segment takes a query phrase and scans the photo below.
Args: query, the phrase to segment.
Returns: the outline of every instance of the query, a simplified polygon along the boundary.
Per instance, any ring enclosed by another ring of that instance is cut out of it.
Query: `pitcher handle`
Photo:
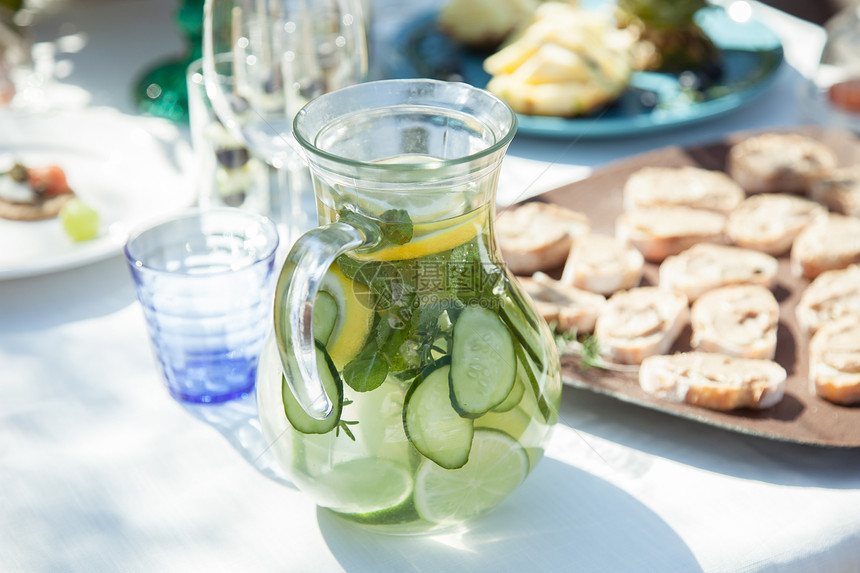
[[[315,300],[326,272],[339,255],[367,244],[366,234],[351,225],[341,222],[335,222],[325,226],[313,229],[299,237],[286,259],[278,279],[275,296],[274,321],[275,336],[287,383],[299,403],[309,416],[321,420],[326,419],[334,410],[333,397],[327,395],[320,379],[316,358],[316,348],[313,330],[313,314]],[[296,360],[290,360],[291,354]]]

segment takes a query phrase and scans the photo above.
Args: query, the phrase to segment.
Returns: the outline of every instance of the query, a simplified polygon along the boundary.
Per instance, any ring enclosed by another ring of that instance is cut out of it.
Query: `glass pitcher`
[[[306,155],[314,182],[320,226],[300,237],[287,257],[276,290],[274,330],[261,359],[258,377],[258,407],[264,435],[289,478],[319,505],[366,527],[391,533],[417,533],[449,529],[497,504],[516,488],[536,465],[558,415],[561,387],[557,350],[550,331],[504,266],[493,233],[495,192],[501,161],[516,129],[516,114],[488,92],[463,84],[424,80],[387,80],[356,85],[317,98],[303,108],[294,120],[294,135]]]

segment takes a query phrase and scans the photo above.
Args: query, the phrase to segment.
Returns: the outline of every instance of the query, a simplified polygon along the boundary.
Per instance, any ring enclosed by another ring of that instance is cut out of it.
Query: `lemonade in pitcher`
[[[261,423],[268,443],[291,480],[318,504],[367,527],[391,533],[429,532],[457,525],[499,503],[522,482],[539,461],[558,414],[561,390],[558,359],[551,333],[503,266],[493,233],[494,201],[499,163],[516,124],[512,112],[491,96],[467,85],[425,81],[387,81],[348,88],[350,98],[333,92],[326,108],[315,112],[315,100],[296,119],[296,137],[309,152],[321,227],[301,237],[285,262],[275,299],[275,328],[260,363],[257,391]]]

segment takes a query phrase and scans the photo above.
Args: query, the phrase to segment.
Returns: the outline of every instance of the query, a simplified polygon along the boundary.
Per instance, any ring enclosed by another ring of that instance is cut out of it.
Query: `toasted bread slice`
[[[73,193],[66,193],[31,203],[19,203],[0,198],[0,218],[8,219],[16,221],[32,221],[52,218],[57,216],[61,211],[63,206],[76,197]]]
[[[826,209],[820,204],[798,196],[778,193],[754,195],[750,197],[728,216],[727,232],[734,245],[757,250],[777,256],[787,253],[799,233],[809,225],[826,216]]]
[[[629,364],[639,364],[644,359],[649,356],[668,352],[687,323],[689,314],[686,296],[652,287],[638,287],[629,290],[616,292],[608,301],[605,308],[598,318],[595,327],[595,335],[602,356],[610,362]]]
[[[848,405],[860,403],[860,317],[854,315],[823,325],[811,339],[809,347],[810,372],[809,377],[816,393],[821,397],[831,402]]]
[[[643,275],[644,257],[637,249],[610,236],[597,234],[588,234],[577,238],[566,261],[561,281],[585,290],[605,295],[609,295],[617,291],[637,287]]]
[[[814,334],[822,325],[835,321],[846,316],[860,316],[860,266],[852,265],[844,269],[825,271],[813,280],[807,288],[803,291],[796,307],[796,315],[798,323],[801,329],[810,335]]]
[[[605,306],[606,300],[604,296],[579,289],[555,280],[543,273],[537,273],[531,278],[518,278],[526,293],[532,298],[538,311],[547,322],[555,325],[556,331],[563,332],[592,333],[597,318]]]
[[[834,169],[829,175],[814,182],[811,187],[809,193],[811,198],[827,207],[830,211],[851,216],[860,217],[860,165]]]
[[[523,275],[530,275],[536,272],[548,270],[561,266],[567,258],[575,238],[589,232],[591,227],[590,221],[586,215],[558,205],[534,201],[522,204],[500,213],[496,222],[496,235],[506,264],[513,273]]]
[[[797,237],[792,247],[790,256],[792,271],[798,276],[813,279],[825,271],[845,268],[853,263],[860,263],[860,219],[841,215],[829,214],[828,216],[806,227]]]
[[[625,210],[632,210],[655,207],[687,207],[708,210],[726,214],[738,206],[745,198],[744,190],[724,172],[686,166],[684,167],[646,167],[632,174],[627,180],[623,188],[623,205]]]
[[[682,293],[692,302],[708,291],[720,287],[739,284],[754,284],[771,288],[775,285],[778,262],[773,256],[753,250],[730,246],[709,244],[699,244],[675,256],[667,258],[659,267],[659,286],[663,289]]]
[[[706,352],[715,352],[741,358],[773,359],[777,342],[777,331],[779,319],[779,304],[770,290],[760,285],[733,285],[712,290],[699,297],[691,307],[690,319],[692,330],[691,345],[694,349]]]
[[[655,207],[622,213],[616,221],[616,237],[635,246],[649,262],[661,262],[668,256],[677,254],[696,244],[704,242],[715,243],[726,243],[727,239],[724,233],[726,220],[725,215],[709,211],[684,207]]]
[[[675,402],[683,402],[715,410],[727,411],[739,408],[765,409],[773,406],[783,400],[787,373],[779,364],[770,360],[732,357],[717,353],[689,352],[672,355],[653,356],[643,361],[639,373],[639,384],[644,391],[659,398]]]
[[[816,140],[797,134],[768,133],[748,138],[732,147],[729,151],[727,162],[727,172],[736,181],[749,193],[806,193],[814,181],[827,175],[837,166],[836,156],[828,146]]]

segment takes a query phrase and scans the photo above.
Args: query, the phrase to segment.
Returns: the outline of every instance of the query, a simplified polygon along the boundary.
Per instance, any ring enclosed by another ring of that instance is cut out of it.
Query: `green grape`
[[[83,241],[93,238],[98,235],[99,225],[99,214],[91,207],[79,199],[75,198],[64,205],[59,214],[59,217],[65,231],[73,241]]]

